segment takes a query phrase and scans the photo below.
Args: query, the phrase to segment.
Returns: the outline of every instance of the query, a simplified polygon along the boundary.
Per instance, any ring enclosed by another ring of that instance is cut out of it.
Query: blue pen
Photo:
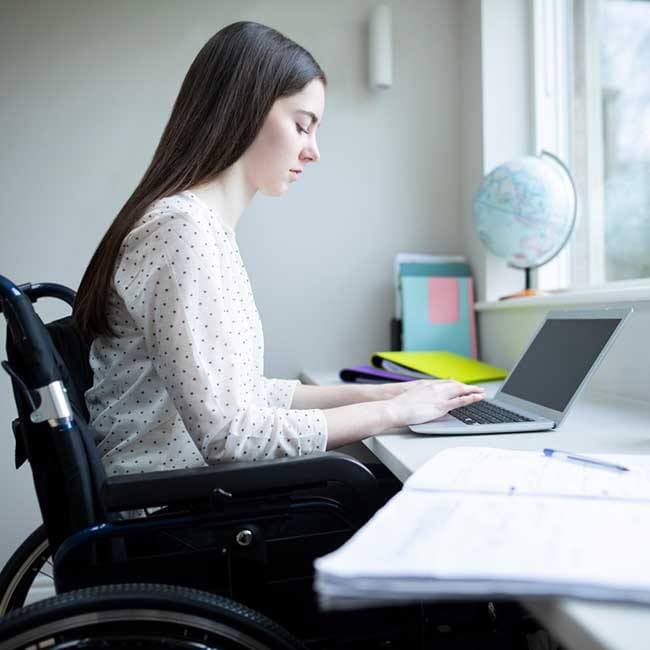
[[[629,468],[621,465],[569,452],[555,449],[545,448],[543,452],[545,456],[582,463],[593,466],[618,471],[629,471]]]

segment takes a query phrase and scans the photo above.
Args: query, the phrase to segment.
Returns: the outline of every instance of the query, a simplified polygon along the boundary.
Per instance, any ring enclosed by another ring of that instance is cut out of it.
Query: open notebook
[[[629,466],[629,472],[616,472],[546,457],[540,452],[527,452],[486,448],[461,447],[440,452],[410,477],[401,491],[340,549],[316,561],[316,587],[324,608],[357,607],[401,601],[488,597],[567,596],[598,600],[650,603],[650,456],[590,455]]]

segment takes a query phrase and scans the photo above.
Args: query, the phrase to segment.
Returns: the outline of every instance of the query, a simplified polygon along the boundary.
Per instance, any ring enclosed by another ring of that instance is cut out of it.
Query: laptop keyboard
[[[532,420],[486,401],[481,401],[469,405],[451,410],[449,414],[468,425],[480,424],[519,422],[528,422]]]

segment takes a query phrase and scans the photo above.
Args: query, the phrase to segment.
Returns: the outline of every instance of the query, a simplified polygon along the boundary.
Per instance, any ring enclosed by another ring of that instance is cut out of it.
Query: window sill
[[[475,311],[481,311],[546,307],[559,307],[599,303],[612,303],[650,301],[650,281],[646,279],[639,281],[612,283],[606,286],[549,292],[543,295],[524,298],[516,298],[498,301],[483,301],[475,304]]]

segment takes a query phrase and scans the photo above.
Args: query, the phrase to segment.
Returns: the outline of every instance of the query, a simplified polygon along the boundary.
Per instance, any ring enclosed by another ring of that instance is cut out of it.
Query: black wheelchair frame
[[[40,551],[26,555],[37,569],[49,552],[52,558],[54,584],[59,595],[102,586],[104,599],[111,599],[110,584],[133,597],[133,583],[142,585],[149,597],[158,589],[184,589],[184,597],[198,589],[212,597],[233,599],[230,609],[245,606],[257,611],[246,620],[265,617],[267,629],[289,628],[283,637],[298,647],[344,647],[344,640],[356,647],[407,642],[416,647],[419,636],[419,608],[407,608],[410,632],[404,636],[403,612],[377,611],[326,614],[319,611],[312,589],[313,560],[343,543],[386,499],[373,473],[359,462],[343,454],[324,453],[303,457],[112,477],[107,476],[98,455],[83,396],[92,381],[87,345],[70,316],[44,325],[31,304],[44,297],[55,297],[73,305],[74,291],[57,284],[38,284],[18,286],[0,275],[0,306],[7,322],[7,361],[2,366],[10,373],[19,417],[13,422],[17,465],[29,460],[44,526],[33,534],[32,548]],[[23,570],[22,583],[14,581],[13,601],[4,605],[6,611],[21,605],[32,577]],[[10,612],[0,625],[0,636],[19,633],[6,627],[17,618]],[[155,509],[149,516],[125,517],[124,513],[144,509]],[[78,599],[88,604],[87,590]],[[68,609],[74,600],[70,595],[66,600]]]

